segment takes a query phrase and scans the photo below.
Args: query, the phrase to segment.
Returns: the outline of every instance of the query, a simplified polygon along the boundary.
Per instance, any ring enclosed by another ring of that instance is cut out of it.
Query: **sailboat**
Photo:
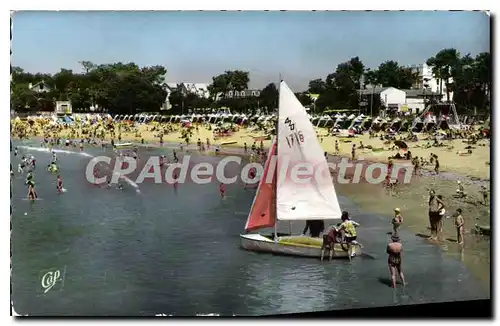
[[[329,171],[327,162],[313,126],[307,116],[307,112],[283,80],[280,85],[280,90],[277,135],[270,149],[251,209],[245,227],[245,233],[240,235],[242,248],[251,251],[263,252],[286,255],[320,258],[322,254],[323,239],[310,237],[302,235],[281,234],[277,232],[278,221],[288,221],[323,220],[327,222],[340,222],[341,212],[336,193]],[[307,183],[298,185],[286,175],[293,165],[306,162],[319,168],[329,172],[323,177],[316,178],[312,177]],[[334,245],[333,258],[349,258],[348,247],[338,243]],[[274,233],[270,235],[263,235],[259,233],[251,233],[262,229],[274,227]],[[355,243],[351,249],[352,253],[361,254],[361,244]]]

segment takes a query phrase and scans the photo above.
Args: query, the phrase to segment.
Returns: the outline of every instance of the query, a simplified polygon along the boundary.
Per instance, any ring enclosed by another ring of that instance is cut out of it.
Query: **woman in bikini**
[[[396,283],[397,275],[398,273],[404,287],[406,284],[402,268],[402,255],[403,247],[401,243],[400,244],[400,239],[398,235],[393,235],[391,238],[392,242],[387,245],[386,251],[388,255],[388,264],[391,275],[392,282],[393,288],[396,288]]]

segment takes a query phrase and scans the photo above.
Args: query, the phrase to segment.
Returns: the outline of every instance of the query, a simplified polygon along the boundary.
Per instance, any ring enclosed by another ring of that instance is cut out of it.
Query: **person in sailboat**
[[[306,235],[306,234],[309,229],[310,235],[310,236],[314,238],[318,238],[323,231],[325,230],[325,225],[323,220],[306,220],[306,224],[304,229],[302,233],[302,235]]]

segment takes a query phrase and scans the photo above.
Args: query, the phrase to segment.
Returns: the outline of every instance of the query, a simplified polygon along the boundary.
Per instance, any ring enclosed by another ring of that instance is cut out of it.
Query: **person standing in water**
[[[308,230],[309,230],[311,238],[318,238],[325,228],[325,225],[323,220],[306,220],[306,224],[304,229],[302,233],[302,235],[306,235]]]
[[[399,228],[401,225],[403,221],[403,217],[402,216],[399,208],[395,208],[394,211],[395,214],[392,220],[393,230],[393,235],[397,235],[398,233]]]
[[[429,219],[431,231],[431,234],[430,239],[435,240],[437,239],[438,228],[439,226],[440,215],[439,213],[441,209],[440,207],[444,207],[444,203],[436,196],[435,191],[431,189],[429,193],[429,203],[428,201],[429,209]]]
[[[38,198],[37,192],[36,192],[35,188],[35,184],[32,173],[30,171],[27,176],[26,183],[28,187],[28,193],[27,197],[32,200],[34,200]]]
[[[444,204],[442,195],[437,195],[438,201],[439,199],[438,208],[439,218],[437,222],[437,236],[438,240],[442,240],[443,226],[443,219],[445,215],[446,209],[445,211],[445,206]]]
[[[224,183],[220,183],[219,187],[219,191],[220,193],[221,199],[225,199],[226,191],[226,185]]]
[[[57,177],[57,185],[56,187],[57,191],[59,194],[63,192],[63,181],[61,176],[60,173]]]
[[[356,241],[357,237],[357,233],[356,228],[360,226],[360,224],[350,219],[347,211],[343,211],[341,217],[342,223],[340,224],[339,231],[344,231],[344,235],[345,241],[348,245],[348,249],[349,257],[350,258],[355,256],[355,252],[353,249],[352,243]]]
[[[252,180],[256,177],[256,168],[252,167],[249,171],[248,173],[248,177],[251,181]],[[244,189],[246,189],[248,185],[248,183],[245,183]]]
[[[439,167],[440,169],[439,159],[437,155],[435,155],[435,165],[434,170],[437,175],[439,174]]]
[[[463,209],[459,208],[456,210],[454,223],[456,228],[457,238],[457,243],[461,245],[463,245],[464,241],[464,223],[465,223],[464,219],[462,215],[462,210]]]
[[[393,288],[396,288],[397,278],[397,274],[398,274],[404,286],[406,285],[402,268],[402,257],[403,247],[401,243],[400,244],[400,239],[398,235],[393,235],[391,238],[392,242],[387,245],[386,251],[388,255],[388,266],[391,274],[392,284]]]
[[[173,175],[173,181],[174,191],[177,192],[178,185],[178,181],[179,175],[177,172],[174,172]]]

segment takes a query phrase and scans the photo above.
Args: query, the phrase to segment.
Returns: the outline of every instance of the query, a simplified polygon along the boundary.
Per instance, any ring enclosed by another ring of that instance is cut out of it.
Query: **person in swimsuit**
[[[219,188],[220,193],[221,197],[221,199],[225,199],[226,189],[226,185],[224,183],[220,183]]]
[[[392,242],[387,245],[386,251],[388,255],[388,266],[391,274],[392,284],[393,288],[396,288],[397,275],[398,273],[404,287],[406,284],[402,268],[402,255],[403,247],[401,243],[400,244],[400,239],[398,235],[393,235],[391,238]]]
[[[28,198],[32,200],[34,200],[38,198],[35,188],[35,183],[33,179],[34,178],[29,178],[31,179],[27,180],[28,190]]]
[[[464,241],[464,219],[462,215],[462,210],[463,209],[459,208],[456,210],[454,223],[456,228],[457,236],[457,243],[462,245]]]
[[[302,234],[306,236],[308,229],[312,238],[318,238],[325,228],[324,221],[322,220],[306,220],[306,224]]]
[[[444,209],[444,204],[436,195],[434,190],[430,190],[429,195],[429,219],[431,230],[431,235],[430,239],[432,240],[436,240],[438,236],[438,231],[439,223],[441,218],[439,212],[443,207]]]
[[[62,193],[63,191],[63,181],[61,175],[58,175],[57,178],[57,184],[56,188],[58,193]]]
[[[342,223],[340,224],[339,231],[343,231],[344,233],[344,238],[349,247],[348,251],[349,253],[349,258],[354,257],[355,255],[354,246],[350,244],[356,241],[357,237],[357,235],[356,228],[360,226],[360,224],[350,219],[347,211],[343,211],[341,217]]]
[[[403,221],[403,217],[402,216],[399,208],[395,208],[394,211],[395,215],[392,220],[393,230],[393,235],[397,235],[399,227],[400,227]]]
[[[256,168],[253,168],[253,167],[249,170],[248,174],[248,178],[249,180],[253,180],[256,176]],[[244,188],[245,188],[245,190],[248,185],[246,182]]]

